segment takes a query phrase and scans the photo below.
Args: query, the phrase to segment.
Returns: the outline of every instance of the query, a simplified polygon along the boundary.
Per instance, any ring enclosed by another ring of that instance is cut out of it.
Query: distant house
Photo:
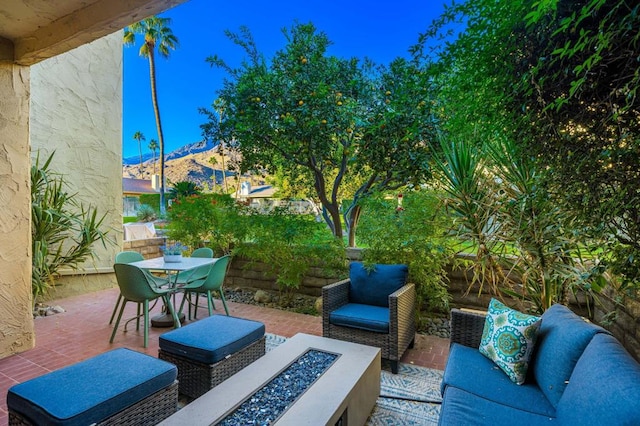
[[[237,200],[247,202],[249,206],[264,212],[271,210],[274,207],[287,205],[295,212],[299,214],[317,214],[316,210],[309,200],[294,200],[273,198],[278,189],[270,185],[258,185],[253,188],[250,182],[246,181],[240,184],[240,190],[230,195]]]
[[[250,182],[246,181],[240,183],[240,190],[233,193],[231,196],[237,200],[241,201],[248,202],[250,206],[257,208],[270,208],[274,203],[273,197],[277,189],[270,185],[260,185],[253,187]]]
[[[140,206],[140,195],[147,194],[159,194],[159,178],[156,174],[152,180],[128,178],[122,178],[123,198],[123,216],[136,216]]]

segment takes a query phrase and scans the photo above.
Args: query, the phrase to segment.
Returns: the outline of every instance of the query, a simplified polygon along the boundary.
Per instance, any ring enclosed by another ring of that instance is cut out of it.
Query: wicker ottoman
[[[99,355],[11,387],[7,393],[7,405],[9,413],[9,425],[150,425],[156,424],[177,411],[178,397],[177,370],[175,366],[150,356],[127,349],[119,348]]]
[[[259,322],[222,315],[214,315],[204,319],[163,334],[159,339],[159,358],[175,364],[178,370],[179,393],[192,398],[197,398],[265,354],[265,325]]]

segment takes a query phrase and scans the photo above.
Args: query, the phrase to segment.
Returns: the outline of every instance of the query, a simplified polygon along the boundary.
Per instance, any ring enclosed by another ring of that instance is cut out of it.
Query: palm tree
[[[133,139],[137,141],[138,142],[140,159],[139,170],[140,177],[141,179],[143,174],[142,169],[143,158],[142,156],[141,141],[147,140],[146,139],[142,132],[138,131],[136,131],[133,136]]]
[[[164,170],[165,166],[164,143],[156,85],[155,58],[156,49],[159,54],[164,58],[168,58],[170,54],[170,50],[175,50],[179,42],[177,38],[168,26],[171,22],[170,18],[164,18],[156,16],[152,16],[130,26],[124,29],[124,41],[125,45],[135,45],[135,34],[142,34],[144,37],[144,42],[140,48],[139,52],[140,56],[149,59],[149,64],[152,102],[156,120],[159,145],[160,169],[160,212],[162,215],[166,212],[165,203],[165,182]]]
[[[151,139],[151,140],[148,147],[152,152],[153,166],[153,173],[155,176],[156,170],[156,151],[158,148],[158,144],[156,140],[155,139]]]

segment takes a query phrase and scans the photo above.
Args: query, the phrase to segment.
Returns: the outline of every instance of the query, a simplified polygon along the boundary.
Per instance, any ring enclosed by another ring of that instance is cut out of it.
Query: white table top
[[[219,259],[217,258],[183,257],[181,262],[165,262],[163,257],[158,257],[156,258],[148,259],[130,263],[130,264],[146,270],[159,270],[180,272],[181,271],[186,271],[201,266],[215,263]]]

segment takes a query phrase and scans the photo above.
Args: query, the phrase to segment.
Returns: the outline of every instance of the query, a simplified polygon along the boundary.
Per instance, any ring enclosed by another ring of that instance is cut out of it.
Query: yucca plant
[[[53,285],[59,271],[64,268],[78,269],[83,262],[93,257],[93,244],[100,241],[105,247],[107,231],[102,230],[105,214],[99,217],[96,207],[86,207],[76,200],[76,194],[67,192],[63,176],[55,173],[50,168],[54,152],[41,165],[39,152],[31,168],[32,234],[32,289],[34,304],[38,297],[44,295],[49,287]]]
[[[489,286],[490,292],[497,297],[501,297],[501,289],[508,281],[500,261],[505,244],[499,239],[501,223],[496,221],[499,206],[496,202],[492,179],[487,173],[482,151],[469,142],[459,141],[446,141],[441,138],[440,153],[435,159],[436,168],[444,194],[444,204],[448,212],[453,215],[454,225],[453,231],[463,244],[472,244],[476,252],[476,260],[471,264],[472,280],[468,288],[467,293],[477,284],[479,293],[481,293],[485,285]]]
[[[462,142],[441,142],[441,155],[436,161],[446,195],[444,203],[455,216],[456,226],[454,230],[457,236],[471,243],[477,258],[472,262],[473,278],[470,288],[478,282],[480,291],[488,283],[491,295],[501,298],[509,296],[524,302],[523,308],[542,313],[554,303],[568,303],[568,296],[580,289],[593,294],[599,290],[602,284],[601,272],[596,267],[589,271],[580,258],[582,248],[587,246],[588,241],[579,240],[574,218],[555,201],[533,159],[518,152],[509,141],[496,140],[480,145]]]
[[[578,239],[575,218],[554,200],[532,158],[518,153],[508,141],[497,141],[487,145],[487,153],[490,158],[496,177],[495,181],[500,183],[497,192],[497,203],[500,207],[497,219],[502,227],[502,239],[516,250],[516,255],[505,259],[521,279],[521,288],[517,292],[510,289],[505,290],[507,294],[527,301],[535,312],[542,313],[554,303],[567,304],[569,295],[579,290],[585,290],[592,293],[598,291],[601,283],[599,274],[589,270],[581,256],[581,248],[587,245],[584,234]]]

